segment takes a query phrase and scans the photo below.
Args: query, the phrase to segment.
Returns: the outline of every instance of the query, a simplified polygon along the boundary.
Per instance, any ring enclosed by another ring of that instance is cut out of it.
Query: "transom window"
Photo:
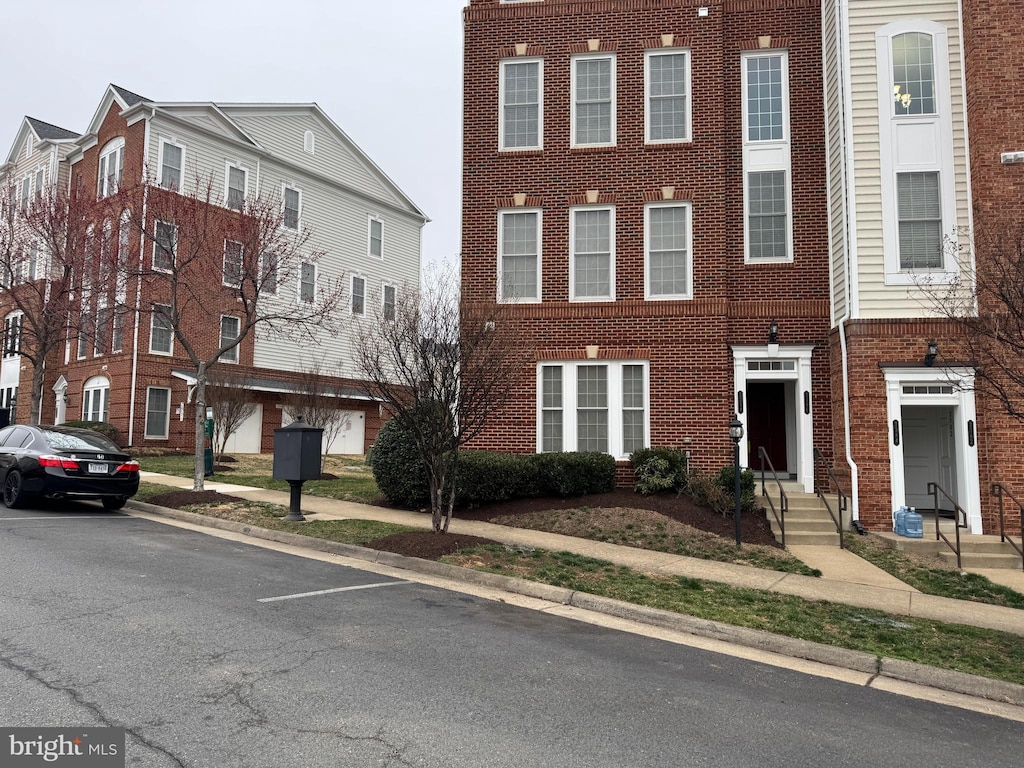
[[[792,360],[750,360],[747,364],[747,370],[751,372],[791,371],[796,371],[796,363]]]
[[[902,388],[903,394],[910,395],[935,395],[939,394],[948,395],[954,394],[954,387],[950,385],[932,385],[917,384],[913,385],[904,385]]]
[[[241,167],[232,165],[228,165],[227,169],[226,200],[227,207],[232,209],[239,210],[242,208],[245,200],[247,188],[247,170]]]
[[[118,137],[107,143],[100,152],[98,171],[97,193],[99,198],[106,197],[117,192],[122,182],[124,150],[124,137]]]
[[[586,55],[573,58],[572,95],[573,146],[600,145],[610,145],[615,143],[615,111],[616,107],[615,88],[615,57],[611,55]]]
[[[501,62],[500,98],[501,108],[499,145],[501,149],[539,149],[542,145],[543,60],[522,60]]]
[[[570,249],[571,255],[570,268],[571,300],[605,300],[613,298],[614,270],[614,217],[612,208],[584,208],[571,211]]]
[[[908,32],[892,37],[893,90],[895,115],[932,115],[936,113],[934,53],[932,36],[922,32]]]
[[[690,238],[690,210],[688,204],[650,204],[645,211],[646,224],[645,241],[647,262],[646,269],[648,298],[657,299],[688,298],[692,295],[690,286],[691,262],[689,246]]]
[[[647,120],[646,118],[647,142],[667,142],[688,140],[690,135],[689,83],[690,79],[688,51],[647,52],[646,59]]]
[[[647,362],[638,361],[612,362],[588,362],[540,364],[538,374],[538,450],[542,452],[577,451],[595,451],[623,457],[646,445],[649,426]]]
[[[240,318],[232,316],[221,316],[220,333],[220,347],[222,348],[229,344],[234,342],[239,338],[240,330]],[[237,363],[239,358],[238,345],[236,344],[223,352],[219,359],[224,362],[233,363]]]
[[[173,190],[181,190],[183,185],[184,147],[166,140],[160,140],[160,171],[159,182],[161,187]]]
[[[500,299],[504,301],[540,301],[540,266],[541,212],[537,210],[500,212],[498,226],[500,285]]]

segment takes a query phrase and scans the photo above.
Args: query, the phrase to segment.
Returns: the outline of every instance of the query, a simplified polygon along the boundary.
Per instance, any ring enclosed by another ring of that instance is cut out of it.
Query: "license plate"
[[[106,474],[108,470],[107,464],[101,463],[88,463],[88,472],[93,473],[101,473]]]

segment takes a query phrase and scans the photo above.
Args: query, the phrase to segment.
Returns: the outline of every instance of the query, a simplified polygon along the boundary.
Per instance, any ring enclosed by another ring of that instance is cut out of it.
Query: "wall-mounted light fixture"
[[[924,358],[924,364],[929,367],[933,366],[935,360],[939,352],[938,343],[933,340],[928,342],[927,352]]]
[[[775,319],[771,319],[769,326],[768,341],[770,343],[777,343],[778,341],[779,324]]]

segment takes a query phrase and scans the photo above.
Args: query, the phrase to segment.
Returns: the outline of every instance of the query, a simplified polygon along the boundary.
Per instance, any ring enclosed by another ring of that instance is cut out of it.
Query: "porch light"
[[[769,343],[777,343],[778,341],[779,324],[775,319],[771,319],[769,326],[769,330],[768,339]]]
[[[936,341],[933,340],[928,342],[927,352],[924,358],[924,364],[929,367],[933,366],[935,360],[939,352],[939,348]]]

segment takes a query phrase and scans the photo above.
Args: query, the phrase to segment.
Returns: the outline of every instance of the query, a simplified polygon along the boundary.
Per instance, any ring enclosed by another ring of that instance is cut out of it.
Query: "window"
[[[172,350],[173,332],[170,316],[170,307],[166,305],[154,305],[152,310],[151,321],[150,352],[158,354],[171,354]]]
[[[89,421],[104,422],[108,419],[109,407],[109,382],[104,376],[96,376],[87,380],[83,389],[82,412],[82,420]]]
[[[39,247],[38,242],[34,241],[30,243],[29,249],[26,276],[26,280],[33,281],[39,276]]]
[[[539,210],[506,211],[499,214],[498,229],[500,285],[499,300],[533,302],[540,301],[540,270],[541,214]]]
[[[648,364],[642,361],[601,362],[582,362],[544,363],[538,366],[538,450],[542,452],[573,451],[598,451],[622,458],[647,445],[649,429],[648,388]]]
[[[572,65],[572,146],[601,145],[611,145],[615,143],[616,122],[615,79],[615,56],[604,55],[598,56],[586,55],[574,57]]]
[[[4,321],[3,350],[3,357],[7,358],[16,356],[20,354],[21,329],[22,325],[23,315],[21,313],[8,315]]]
[[[94,348],[93,356],[101,356],[107,353],[107,340],[110,333],[111,311],[109,308],[104,306],[97,309],[95,321]]]
[[[936,113],[934,54],[932,36],[921,32],[910,32],[896,35],[892,39],[892,77],[895,115],[932,115]]]
[[[97,191],[98,197],[102,198],[112,195],[117,192],[122,183],[124,148],[124,137],[118,137],[107,143],[100,152],[98,174]]]
[[[159,387],[147,387],[147,394],[146,419],[144,437],[148,439],[167,439],[169,430],[170,402],[170,389]]]
[[[351,282],[351,313],[354,315],[364,315],[365,311],[365,279],[354,275]]]
[[[309,303],[315,301],[317,277],[317,268],[315,264],[309,263],[302,263],[300,272],[299,295],[300,300]]]
[[[172,271],[175,263],[177,231],[176,225],[158,220],[155,225],[153,256],[153,269],[161,271]]]
[[[18,386],[8,386],[0,389],[0,408],[8,410],[9,422],[13,423],[17,421],[17,406]],[[21,428],[20,432],[25,434],[19,434],[15,436],[14,432],[10,433],[3,441],[5,446],[16,447],[20,447],[27,444],[31,439],[31,433]]]
[[[31,198],[31,176],[26,175],[22,180],[20,201],[21,209],[24,211],[28,210]]]
[[[292,229],[298,229],[299,225],[301,206],[301,195],[299,190],[285,186],[283,194],[283,226]]]
[[[225,240],[223,263],[223,270],[222,281],[225,286],[237,288],[240,287],[243,274],[243,245],[239,242],[229,240]]]
[[[41,201],[44,185],[44,169],[41,168],[36,171],[35,178],[35,197],[36,201]]]
[[[691,238],[690,227],[690,209],[688,204],[666,203],[648,205],[645,211],[646,293],[648,299],[684,299],[692,297],[691,287],[692,263],[689,246]]]
[[[651,143],[681,141],[690,140],[690,126],[689,85],[690,77],[689,52],[675,50],[667,52],[647,52],[646,59],[646,140]]]
[[[263,252],[261,260],[261,272],[262,284],[261,291],[266,294],[272,295],[276,295],[278,289],[279,257],[277,253],[273,252]]]
[[[220,339],[220,347],[223,348],[228,344],[234,342],[238,339],[240,332],[240,318],[231,316],[221,316]],[[239,358],[238,344],[225,351],[219,359],[224,362],[233,363],[237,363]]]
[[[383,222],[375,218],[369,218],[369,231],[368,235],[369,239],[368,253],[372,258],[383,259]]]
[[[608,300],[614,298],[614,256],[613,247],[614,237],[613,208],[585,208],[570,210],[570,300]]]
[[[309,154],[314,154],[315,150],[315,138],[313,132],[310,130],[306,130],[304,134],[303,143],[303,150]]]
[[[125,302],[127,296],[130,226],[130,211],[124,210],[120,217],[118,233],[118,250],[116,260],[116,297],[119,302]]]
[[[228,164],[226,174],[226,203],[227,207],[232,209],[241,210],[245,201],[247,189],[247,170],[241,167]]]
[[[159,152],[160,156],[159,163],[159,183],[161,187],[173,190],[179,190],[183,187],[184,147],[166,140],[161,140]]]
[[[115,308],[112,318],[111,341],[111,353],[120,353],[123,349],[124,326],[125,316],[124,312]]]
[[[784,52],[745,54],[742,59],[744,142],[743,148],[745,224],[745,258],[748,263],[791,261],[793,257],[788,89],[788,59]]]
[[[385,321],[394,321],[396,318],[396,304],[397,290],[394,285],[382,284],[382,316]]]
[[[539,149],[543,145],[543,63],[541,59],[523,60],[518,59],[501,62],[500,96],[501,112],[499,126],[499,149]]]
[[[899,247],[899,265],[901,270],[935,270],[943,268],[943,241],[939,172],[911,172],[897,174],[897,204]]]

